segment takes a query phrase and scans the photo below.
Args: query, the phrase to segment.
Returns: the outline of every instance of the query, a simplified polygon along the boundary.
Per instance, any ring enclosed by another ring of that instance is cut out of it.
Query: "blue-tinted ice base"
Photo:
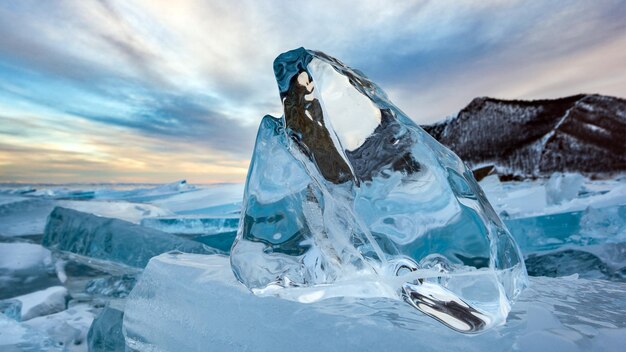
[[[396,299],[386,298],[334,298],[306,304],[269,297],[255,297],[230,273],[228,257],[185,254],[164,254],[151,260],[138,284],[129,297],[126,305],[124,321],[127,345],[137,351],[192,351],[196,350],[227,351],[241,350],[262,351],[349,351],[438,351],[455,350],[487,352],[492,351],[621,351],[626,332],[626,284],[573,278],[530,278],[531,287],[522,293],[510,314],[506,324],[472,337],[456,333]]]

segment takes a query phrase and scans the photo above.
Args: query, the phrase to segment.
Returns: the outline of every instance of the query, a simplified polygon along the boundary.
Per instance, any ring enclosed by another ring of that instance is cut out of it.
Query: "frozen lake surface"
[[[590,181],[577,175],[558,175],[548,180],[503,183],[490,176],[479,183],[521,247],[531,279],[528,287],[513,306],[505,324],[479,335],[464,335],[453,331],[399,301],[389,298],[333,298],[310,304],[253,295],[234,279],[226,258],[238,225],[243,184],[196,186],[181,182],[161,186],[113,187],[109,185],[0,187],[0,350],[53,350],[86,351],[91,342],[93,350],[106,350],[126,343],[135,349],[190,350],[197,346],[212,346],[212,350],[254,349],[269,350],[344,349],[361,345],[361,349],[432,350],[579,350],[618,351],[626,336],[626,179]],[[55,207],[67,208],[62,214],[72,220],[61,227],[46,223]],[[206,254],[161,254],[144,266],[153,255],[177,249]],[[129,262],[121,252],[135,253],[136,262]],[[100,226],[82,225],[94,216]],[[122,323],[126,326],[127,336],[122,335]],[[150,242],[159,237],[158,246]]]

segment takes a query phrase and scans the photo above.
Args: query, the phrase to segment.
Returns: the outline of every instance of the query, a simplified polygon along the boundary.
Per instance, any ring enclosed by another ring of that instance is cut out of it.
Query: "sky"
[[[0,2],[0,182],[49,183],[92,182],[123,182],[158,183],[186,179],[191,183],[244,182],[259,122],[265,114],[280,116],[282,110],[272,68],[273,59],[280,53],[302,46],[326,52],[364,73],[383,88],[394,103],[418,123],[427,124],[457,113],[475,97],[486,96],[507,99],[554,98],[581,93],[598,93],[626,98],[626,0],[568,1],[533,0],[427,1],[312,1],[92,0],[54,1],[8,0]]]

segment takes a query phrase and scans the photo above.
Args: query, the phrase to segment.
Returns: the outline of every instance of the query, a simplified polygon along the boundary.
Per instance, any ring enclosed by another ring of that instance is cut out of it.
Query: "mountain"
[[[548,176],[555,172],[579,172],[591,177],[601,177],[626,171],[626,100],[608,96],[583,94],[558,99],[525,101],[517,100],[502,100],[486,97],[476,98],[455,117],[435,124],[422,127],[436,139],[453,150],[474,170],[477,177],[494,171],[505,178],[531,178]]]

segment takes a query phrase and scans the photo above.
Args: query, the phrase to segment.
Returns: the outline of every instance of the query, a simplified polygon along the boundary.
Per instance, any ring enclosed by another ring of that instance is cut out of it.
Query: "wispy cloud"
[[[203,1],[199,0],[69,1],[47,2],[26,0],[0,3],[0,181],[166,181],[179,178],[201,181],[243,180],[258,123],[265,113],[280,114],[280,105],[271,67],[274,57],[281,52],[301,46],[322,50],[365,72],[386,89],[394,102],[418,122],[431,122],[459,110],[474,97],[487,95],[505,98],[544,98],[586,92],[626,96],[626,21],[626,4],[623,0],[579,1],[411,1],[392,5],[387,2],[371,1],[351,3],[326,0],[313,2]]]

